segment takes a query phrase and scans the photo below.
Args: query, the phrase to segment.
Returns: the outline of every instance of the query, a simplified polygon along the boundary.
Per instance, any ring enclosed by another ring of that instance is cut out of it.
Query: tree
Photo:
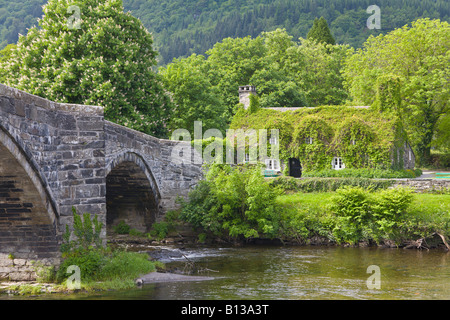
[[[225,136],[228,112],[217,88],[213,86],[205,75],[204,65],[205,57],[193,54],[189,58],[176,60],[165,68],[160,68],[160,73],[164,80],[165,88],[173,94],[172,98],[175,104],[171,117],[168,122],[168,128],[171,132],[177,129],[187,129],[192,135],[194,132],[194,121],[203,121],[203,131],[214,128],[221,130]]]
[[[291,68],[290,74],[293,70],[297,70],[293,75],[296,81],[302,89],[308,102],[308,106],[333,105],[339,105],[346,101],[348,97],[348,93],[343,84],[343,78],[341,71],[348,48],[346,45],[333,45],[306,39],[301,39],[301,45],[291,49],[288,53],[287,71]]]
[[[308,31],[307,39],[312,40],[314,40],[320,43],[322,43],[334,45],[336,43],[334,38],[332,35],[327,22],[325,18],[321,17],[320,19],[316,18],[313,23],[313,25],[309,32]]]
[[[395,30],[387,34],[369,38],[364,45],[364,49],[359,49],[348,57],[345,63],[344,72],[346,84],[355,102],[371,106],[381,91],[389,92],[383,96],[393,95],[394,101],[390,106],[382,106],[385,112],[394,111],[402,120],[414,148],[419,166],[427,165],[430,160],[430,150],[433,137],[440,119],[450,111],[448,102],[450,95],[450,24],[439,20],[419,19],[411,24]],[[396,86],[391,88],[378,88],[381,84],[390,84]],[[399,87],[400,100],[394,97],[396,91],[395,87]],[[395,101],[400,101],[400,107]]]
[[[277,29],[270,32],[264,32],[256,38],[227,38],[216,44],[207,53],[206,58],[194,54],[187,58],[176,59],[166,67],[161,69],[161,74],[165,79],[166,86],[172,93],[177,106],[171,126],[176,122],[178,127],[187,128],[187,122],[192,123],[194,117],[203,117],[211,123],[212,117],[220,117],[213,112],[225,115],[226,122],[230,122],[238,102],[238,87],[242,85],[253,85],[257,87],[260,107],[297,107],[341,104],[349,97],[343,86],[343,78],[340,72],[347,50],[347,46],[321,43],[311,40],[301,39],[301,43],[295,42],[285,29]],[[219,112],[223,104],[226,108],[223,113]]]
[[[16,45],[14,44],[8,44],[4,49],[0,50],[0,63],[8,61],[11,57],[12,52],[16,47]],[[6,70],[2,68],[0,68],[0,83],[4,83],[7,76]]]
[[[98,105],[105,107],[105,119],[160,137],[167,136],[166,124],[172,108],[171,101],[163,89],[160,79],[151,68],[156,65],[157,52],[152,48],[153,38],[138,19],[123,11],[122,0],[79,0],[74,7],[69,0],[50,0],[43,8],[44,17],[39,21],[40,28],[34,27],[29,30],[27,35],[19,38],[17,46],[10,51],[10,57],[5,61],[0,61],[0,67],[6,76],[5,84],[59,102]]]

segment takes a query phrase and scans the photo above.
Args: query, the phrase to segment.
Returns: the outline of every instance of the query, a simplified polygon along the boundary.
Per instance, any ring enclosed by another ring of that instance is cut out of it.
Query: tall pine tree
[[[312,40],[314,40],[318,42],[323,43],[334,45],[336,42],[330,30],[327,22],[325,18],[321,17],[320,19],[316,18],[313,23],[313,25],[309,32],[307,36],[307,39]]]

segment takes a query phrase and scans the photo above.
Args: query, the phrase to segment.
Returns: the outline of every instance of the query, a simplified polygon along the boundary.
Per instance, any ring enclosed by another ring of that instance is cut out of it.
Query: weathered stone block
[[[107,224],[107,214],[113,209],[107,205],[108,187],[112,185],[117,194],[116,203],[122,214],[128,215],[131,207],[143,217],[143,223],[149,223],[148,215],[160,220],[163,213],[175,206],[175,198],[179,195],[185,195],[190,187],[200,178],[201,166],[196,164],[180,166],[173,165],[170,158],[172,149],[176,142],[158,139],[104,120],[103,108],[99,107],[56,103],[0,84],[0,252],[0,267],[9,268],[0,270],[0,276],[11,276],[17,279],[29,279],[32,275],[29,264],[29,259],[51,258],[59,255],[59,243],[66,224],[72,225],[72,206],[80,213],[98,214],[100,220]],[[10,253],[15,253],[14,261],[5,257]],[[105,227],[100,234],[106,238],[107,232]],[[9,175],[13,175],[15,179],[5,179]]]

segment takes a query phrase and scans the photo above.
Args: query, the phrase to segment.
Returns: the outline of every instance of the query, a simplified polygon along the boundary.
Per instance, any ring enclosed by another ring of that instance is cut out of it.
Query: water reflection
[[[450,273],[449,254],[441,251],[425,251],[393,249],[325,247],[243,247],[239,248],[204,249],[187,251],[187,256],[199,266],[220,271],[210,275],[217,278],[211,281],[196,282],[146,284],[142,289],[104,295],[101,298],[140,299],[308,299],[450,299]],[[371,265],[380,266],[381,278],[381,289],[368,289],[366,283],[369,275],[366,268]],[[183,265],[182,259],[167,264],[170,266]]]
[[[428,251],[393,249],[364,248],[320,247],[256,247],[222,248],[195,248],[183,250],[183,254],[200,267],[219,271],[220,272],[205,274],[217,278],[211,281],[146,284],[143,288],[98,294],[89,296],[79,295],[77,299],[143,299],[147,300],[168,299],[209,299],[213,300],[234,299],[256,300],[295,299],[450,299],[450,267],[449,260],[450,254],[442,251]],[[381,289],[368,289],[366,282],[369,276],[366,269],[371,265],[379,266],[380,270]],[[167,265],[171,267],[183,267],[185,258],[173,258]]]

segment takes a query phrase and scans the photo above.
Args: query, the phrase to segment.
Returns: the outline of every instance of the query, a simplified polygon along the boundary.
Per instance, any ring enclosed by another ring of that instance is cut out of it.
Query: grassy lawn
[[[331,203],[331,199],[336,192],[322,192],[302,193],[298,192],[284,195],[278,197],[277,202],[284,205],[293,206],[306,206],[318,208],[323,208]],[[433,213],[447,211],[450,215],[450,195],[431,194],[419,193],[414,195],[414,200],[410,206],[410,210],[418,211],[431,214]]]
[[[434,212],[447,211],[450,215],[450,195],[426,194],[416,194],[410,208],[412,209],[416,209],[423,212],[434,213]]]
[[[299,207],[303,207],[307,206],[311,208],[317,208],[315,209],[323,208],[331,202],[331,198],[335,195],[335,192],[321,192],[303,193],[297,192],[299,193],[293,193],[280,196],[277,198],[277,202],[281,204],[286,206]]]
[[[370,238],[369,234],[375,235],[384,239],[399,240],[397,241],[422,238],[434,232],[439,232],[448,237],[450,236],[450,195],[440,194],[413,194],[413,198],[406,210],[405,216],[398,223],[397,227],[386,232],[377,232],[378,220],[376,224],[364,224],[357,227],[365,230],[366,234],[357,234],[358,230],[352,230],[347,227],[347,233],[343,235],[346,239],[350,240]],[[294,193],[289,193],[278,197],[277,202],[286,208],[290,213],[287,217],[291,224],[293,230],[302,236],[307,237],[313,234],[319,234],[327,236],[333,235],[342,236],[339,232],[342,228],[343,220],[345,225],[345,220],[340,219],[339,215],[331,209],[332,199],[336,192],[315,192],[307,193],[298,192]]]

